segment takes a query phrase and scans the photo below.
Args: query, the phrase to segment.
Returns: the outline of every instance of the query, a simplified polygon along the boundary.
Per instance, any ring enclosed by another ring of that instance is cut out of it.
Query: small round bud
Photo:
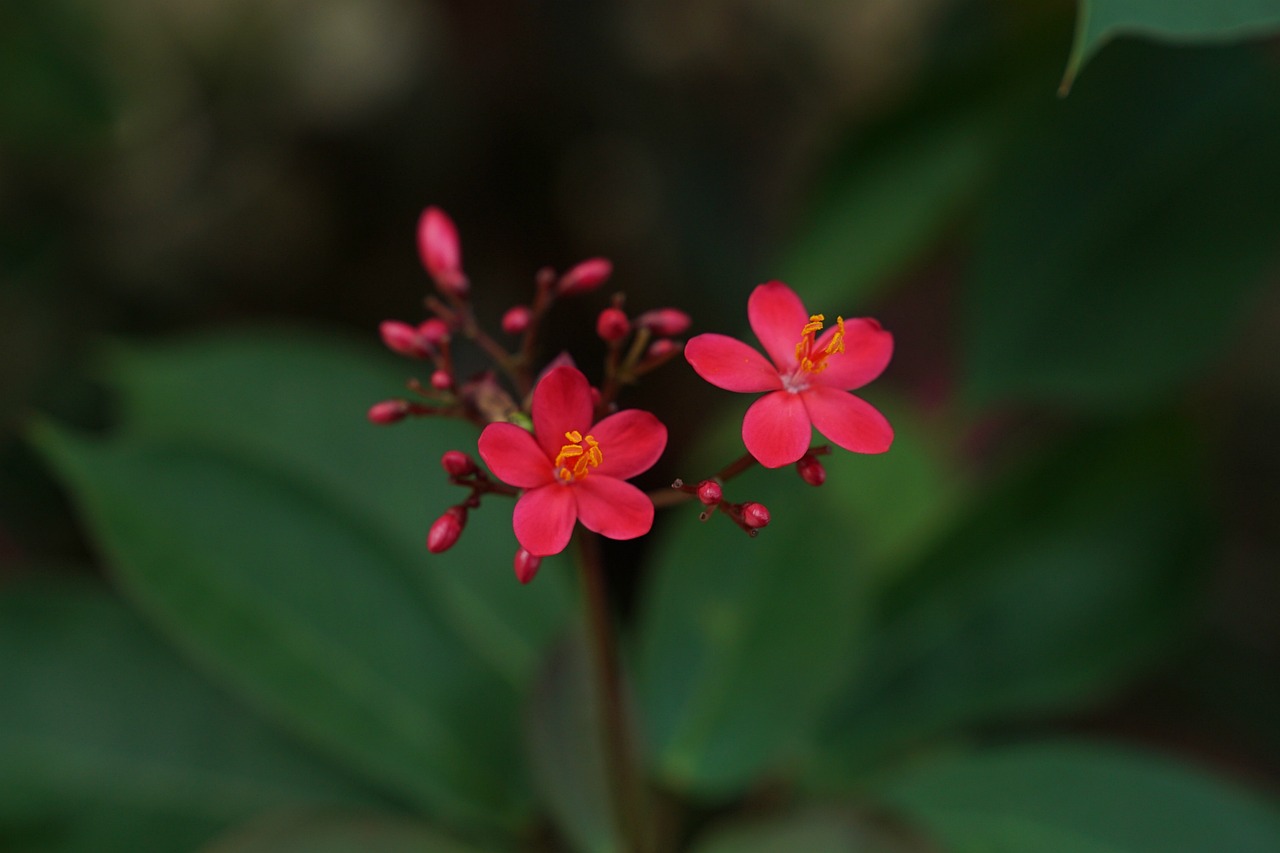
[[[473,459],[467,454],[459,450],[448,450],[441,457],[441,464],[446,473],[453,477],[465,476],[476,472],[477,466]]]
[[[427,548],[430,553],[437,554],[445,552],[454,546],[459,538],[466,524],[467,512],[465,508],[460,506],[455,506],[450,508],[432,524],[427,537]]]
[[[825,482],[826,476],[825,468],[813,453],[806,453],[796,464],[796,469],[801,478],[811,486],[820,486]]]
[[[426,342],[421,334],[414,327],[399,321],[389,320],[381,323],[379,327],[380,335],[385,345],[392,351],[402,355],[417,358],[426,358],[429,354]]]
[[[444,321],[438,318],[429,318],[417,327],[417,331],[427,346],[433,349],[438,349],[450,339],[450,329]]]
[[[742,506],[742,515],[744,524],[751,529],[757,529],[762,528],[768,525],[770,521],[770,514],[768,510],[764,505],[754,502],[748,502]]]
[[[528,328],[532,318],[532,310],[526,306],[521,305],[510,308],[501,319],[501,327],[506,334],[513,335],[523,334]]]
[[[704,505],[713,506],[720,503],[722,499],[722,490],[720,485],[716,482],[712,480],[704,480],[697,487],[697,497]]]
[[[677,341],[669,339],[660,339],[653,342],[647,350],[646,355],[647,359],[659,359],[668,357],[678,352],[682,349],[682,345]]]
[[[561,277],[557,286],[558,295],[580,295],[594,291],[610,278],[612,271],[612,263],[604,258],[594,258],[582,262],[572,268]]]
[[[623,311],[615,307],[610,307],[603,310],[598,317],[596,329],[598,334],[604,341],[612,343],[623,339],[630,333],[631,325],[629,320]]]
[[[393,399],[376,403],[368,410],[367,417],[370,422],[381,425],[395,423],[405,418],[409,409],[408,403],[403,400]]]
[[[684,312],[674,308],[663,308],[642,313],[635,322],[638,327],[647,328],[656,336],[668,337],[680,335],[688,329],[691,323],[691,318]]]
[[[451,375],[447,371],[441,370],[435,370],[430,377],[430,383],[435,390],[446,391],[452,388],[453,382]]]
[[[419,218],[417,235],[418,247],[423,266],[443,292],[462,298],[467,292],[470,284],[462,271],[460,246],[456,227],[446,213],[435,207],[427,207]]]
[[[532,554],[523,548],[519,548],[515,555],[513,563],[516,576],[521,584],[528,584],[534,578],[540,567],[541,558]]]

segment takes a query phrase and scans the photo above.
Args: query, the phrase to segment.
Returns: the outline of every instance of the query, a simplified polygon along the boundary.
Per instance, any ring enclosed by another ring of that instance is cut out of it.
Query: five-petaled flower
[[[824,315],[810,315],[797,295],[787,285],[776,281],[757,286],[748,300],[749,324],[773,363],[744,342],[721,334],[702,334],[687,342],[685,356],[698,375],[722,389],[739,392],[770,392],[747,408],[741,435],[748,451],[766,468],[776,468],[799,461],[809,448],[813,428],[841,448],[860,453],[879,453],[888,450],[893,440],[893,428],[876,408],[848,392],[870,382],[882,373],[892,356],[893,338],[873,319],[838,320],[823,333]]]
[[[549,371],[534,389],[531,410],[533,433],[511,423],[492,423],[484,428],[477,445],[481,456],[494,475],[507,484],[524,490],[514,508],[513,527],[520,546],[537,557],[559,553],[566,547],[576,522],[605,537],[622,540],[642,536],[651,530],[655,506],[639,488],[624,481],[650,468],[660,458],[667,441],[667,428],[651,413],[640,410],[623,410],[592,424],[593,404],[590,386],[580,370],[562,365]]]

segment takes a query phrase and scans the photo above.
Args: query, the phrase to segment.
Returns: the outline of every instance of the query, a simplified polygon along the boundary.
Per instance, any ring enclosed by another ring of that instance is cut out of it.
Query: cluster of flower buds
[[[470,489],[470,495],[463,501],[447,509],[430,527],[427,538],[427,551],[436,554],[443,553],[454,546],[464,530],[469,509],[479,508],[482,495],[489,493],[496,493],[510,496],[516,494],[515,490],[503,484],[493,481],[476,463],[469,455],[459,450],[448,450],[441,456],[441,465],[448,476],[450,483]]]
[[[749,535],[753,537],[770,522],[770,511],[761,503],[750,501],[739,503],[726,502],[723,498],[722,484],[717,478],[703,480],[695,485],[687,484],[678,479],[672,483],[672,488],[678,492],[695,496],[704,507],[699,516],[700,520],[704,522],[717,512],[729,518]]]

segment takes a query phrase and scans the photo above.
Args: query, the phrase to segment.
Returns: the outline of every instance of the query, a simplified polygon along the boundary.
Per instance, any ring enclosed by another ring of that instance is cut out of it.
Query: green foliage
[[[1260,853],[1280,848],[1280,811],[1251,794],[1164,759],[1097,745],[1061,743],[1008,748],[942,759],[915,767],[875,783],[875,793],[899,812],[928,828],[951,851],[962,853],[1020,853],[1031,850],[1047,853],[1206,853]]]
[[[445,837],[431,827],[416,821],[373,814],[349,814],[293,812],[256,821],[223,837],[202,849],[201,853],[358,853],[484,853],[498,848],[470,846]]]
[[[1230,41],[1261,36],[1280,30],[1280,2],[1275,0],[1150,0],[1079,0],[1075,39],[1061,88],[1065,95],[1085,63],[1107,42],[1120,35],[1130,34],[1177,42]]]

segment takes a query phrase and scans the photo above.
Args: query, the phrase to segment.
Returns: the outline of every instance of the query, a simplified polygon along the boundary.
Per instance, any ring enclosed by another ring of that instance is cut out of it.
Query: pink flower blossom
[[[590,384],[578,369],[562,365],[549,371],[534,389],[531,409],[533,433],[511,423],[490,423],[479,437],[479,453],[497,479],[524,491],[516,503],[512,522],[517,540],[531,555],[540,557],[558,553],[566,547],[576,522],[608,538],[623,540],[639,537],[650,531],[655,510],[651,501],[640,489],[624,481],[650,468],[662,454],[667,440],[667,428],[651,413],[639,410],[623,410],[594,423]]]
[[[848,392],[869,383],[882,373],[892,356],[893,338],[873,319],[836,320],[836,325],[823,331],[825,316],[808,313],[798,296],[787,285],[775,281],[757,286],[748,300],[749,323],[769,358],[737,339],[718,334],[702,334],[688,341],[684,356],[698,374],[712,384],[729,391],[766,394],[749,407],[743,420],[742,437],[747,450],[766,468],[776,468],[799,461],[809,449],[813,428],[838,446],[859,453],[882,453],[890,448],[894,431],[884,416],[871,405]]]

